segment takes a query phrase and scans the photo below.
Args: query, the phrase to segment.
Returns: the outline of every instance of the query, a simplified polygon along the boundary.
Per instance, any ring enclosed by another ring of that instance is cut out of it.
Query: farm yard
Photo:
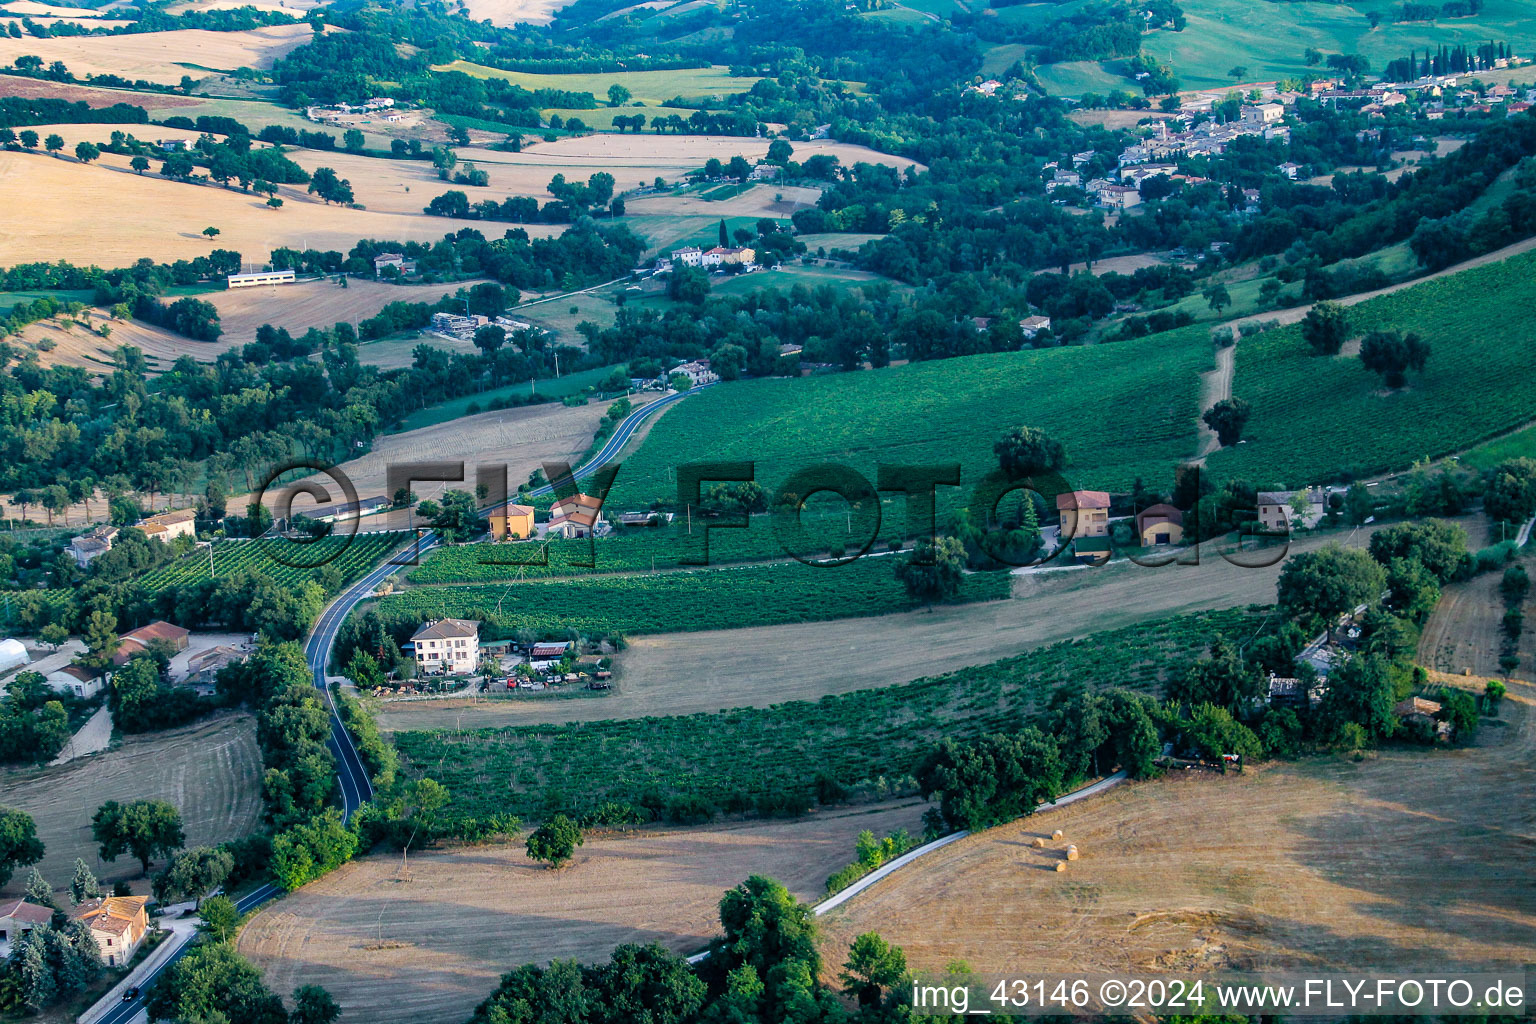
[[[1391,328],[1416,332],[1433,348],[1425,371],[1411,375],[1407,387],[1392,394],[1352,356],[1313,357],[1295,325],[1267,331],[1239,343],[1233,392],[1254,407],[1243,445],[1214,452],[1207,463],[1218,475],[1285,483],[1319,480],[1344,469],[1361,476],[1405,467],[1415,460],[1451,454],[1528,422],[1536,400],[1536,380],[1527,372],[1531,356],[1526,322],[1508,311],[1525,306],[1536,293],[1536,253],[1526,253],[1425,282],[1348,307],[1351,334]],[[1298,408],[1327,412],[1298,419]]]
[[[644,507],[651,499],[676,496],[669,472],[677,465],[695,461],[753,460],[760,485],[776,489],[793,472],[823,462],[846,463],[873,480],[876,461],[893,464],[961,463],[963,491],[996,466],[991,444],[1005,429],[1026,421],[1064,442],[1071,460],[1068,472],[1074,487],[1104,489],[1127,488],[1135,478],[1164,481],[1194,446],[1200,374],[1212,364],[1208,329],[1196,326],[1145,339],[1108,345],[973,356],[827,377],[753,380],[705,391],[659,422],[639,449],[629,455],[610,496],[611,507]],[[941,512],[958,502],[953,490],[940,489]]]
[[[893,558],[866,558],[834,569],[786,562],[755,566],[494,585],[417,587],[379,599],[378,610],[384,617],[449,617],[478,619],[504,632],[520,629],[575,629],[585,633],[645,634],[705,630],[879,614],[918,607],[893,574]],[[967,575],[959,597],[963,602],[1007,598],[1011,579],[1004,573]]]
[[[12,219],[0,227],[0,248],[12,263],[55,260],[59,252],[89,252],[98,266],[125,266],[144,256],[163,262],[206,256],[214,247],[239,251],[249,260],[265,260],[273,249],[281,247],[350,250],[360,238],[432,241],[463,227],[481,227],[481,223],[416,215],[380,213],[321,204],[288,185],[278,191],[295,201],[279,211],[268,208],[263,197],[230,189],[173,182],[154,175],[135,175],[106,158],[91,167],[73,160],[16,152],[0,152],[0,202],[13,209],[23,205],[30,212],[25,222]],[[218,227],[221,233],[212,243],[200,233],[207,226]],[[133,210],[133,216],[101,217],[101,210]]]
[[[1248,970],[1390,971],[1425,964],[1447,972],[1519,969],[1536,957],[1536,895],[1525,872],[1533,823],[1529,794],[1533,767],[1533,686],[1516,682],[1496,719],[1483,719],[1475,747],[1454,750],[1384,749],[1359,762],[1327,755],[1219,777],[1193,774],[1116,788],[1101,796],[961,840],[925,858],[921,869],[899,873],[824,918],[827,960],[840,963],[853,936],[873,928],[904,950],[914,971],[938,971],[958,956],[979,972],[1198,974]],[[1028,849],[1029,840],[1059,827],[1083,857],[1058,875],[1050,852]],[[1481,691],[1482,679],[1462,680]]]
[[[825,773],[864,798],[883,797],[895,781],[910,774],[929,745],[941,736],[968,737],[1019,728],[1056,687],[1071,683],[1156,690],[1171,667],[1184,665],[1219,636],[1250,637],[1262,624],[1264,610],[1256,607],[1162,619],[1033,650],[989,665],[892,686],[715,713],[496,729],[459,728],[394,733],[407,775],[431,775],[454,792],[451,814],[481,816],[495,811],[536,817],[557,811],[582,812],[608,801],[636,804],[640,799],[719,811],[778,813],[811,797],[818,774]]]
[[[107,752],[75,760],[58,767],[0,772],[5,804],[32,814],[47,850],[39,868],[55,887],[65,887],[72,873],[74,858],[84,858],[103,882],[136,879],[140,864],[128,856],[111,863],[100,861],[90,834],[90,819],[98,807],[107,800],[163,799],[178,806],[190,846],[212,844],[249,835],[261,822],[261,764],[253,718],[245,714],[225,714],[187,726],[153,734],[126,737]],[[18,893],[26,878],[24,871],[12,879],[7,890]],[[137,881],[136,889],[147,892],[147,882]]]
[[[362,858],[259,912],[241,931],[237,949],[261,967],[273,989],[286,992],[303,983],[322,984],[344,1008],[345,1019],[391,1024],[464,1019],[494,987],[500,972],[516,964],[562,958],[600,962],[618,944],[658,942],[677,953],[693,953],[720,931],[717,906],[721,893],[755,872],[776,878],[801,900],[820,897],[827,876],[850,860],[858,831],[919,830],[922,804],[908,801],[872,808],[825,810],[791,822],[751,823],[678,831],[656,831],[589,838],[567,870],[550,871],[526,859],[520,843],[450,848],[410,855],[409,871],[402,875],[399,857],[381,854]]]
[[[106,36],[61,36],[44,39],[0,37],[0,63],[12,64],[19,55],[38,55],[46,62],[62,61],[76,77],[105,74],[165,84],[177,84],[182,76],[198,69],[231,70],[241,67],[270,68],[274,61],[312,40],[310,25],[299,23],[228,32],[194,29]]]

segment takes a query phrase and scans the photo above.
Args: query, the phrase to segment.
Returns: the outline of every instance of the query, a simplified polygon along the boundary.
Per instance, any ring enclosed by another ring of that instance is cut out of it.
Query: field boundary
[[[813,916],[822,916],[878,883],[900,869],[923,857],[971,835],[971,830],[959,830],[925,844],[889,862],[813,907]],[[1126,772],[1122,769],[1094,783],[1036,807],[1033,813],[1040,813],[1077,802],[1105,791],[1128,779]],[[705,950],[687,957],[687,963],[697,964],[708,958],[709,951]]]

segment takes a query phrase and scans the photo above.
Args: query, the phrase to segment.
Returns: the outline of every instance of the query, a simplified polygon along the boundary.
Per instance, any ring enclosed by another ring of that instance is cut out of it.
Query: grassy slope
[[[1293,483],[1316,480],[1333,470],[1347,468],[1366,473],[1404,467],[1414,460],[1449,454],[1526,422],[1536,415],[1536,379],[1529,371],[1536,353],[1536,331],[1523,313],[1536,296],[1536,253],[1523,255],[1428,282],[1349,308],[1353,334],[1388,327],[1417,332],[1432,345],[1427,371],[1410,376],[1410,386],[1397,394],[1385,394],[1378,377],[1365,371],[1355,357],[1311,357],[1296,324],[1239,343],[1234,394],[1254,405],[1246,444],[1212,454],[1209,465],[1218,474],[1245,477],[1256,482]]]
[[[835,376],[747,381],[714,388],[683,403],[656,424],[644,444],[626,459],[610,500],[616,506],[642,507],[651,498],[677,495],[671,472],[678,465],[703,461],[754,460],[757,480],[766,488],[776,488],[793,472],[823,462],[844,461],[873,481],[876,464],[961,464],[964,485],[972,484],[996,466],[991,444],[1005,430],[1024,423],[1044,428],[1066,445],[1072,462],[1068,476],[1077,487],[1127,488],[1137,476],[1162,480],[1194,446],[1199,374],[1212,364],[1206,328],[1194,327],[1152,338],[1112,345],[975,356]]]
[[[473,815],[502,811],[539,816],[558,810],[585,810],[610,799],[629,802],[649,788],[666,797],[681,793],[717,806],[750,806],[760,797],[805,791],[818,772],[826,770],[847,786],[909,774],[930,743],[943,735],[966,737],[1020,727],[1029,713],[1064,683],[1157,690],[1169,670],[1197,655],[1217,635],[1251,635],[1256,613],[1250,608],[1165,619],[1042,648],[992,664],[905,684],[777,705],[699,715],[522,728],[396,733],[407,776],[430,773],[455,794],[450,814]]]
[[[503,78],[530,90],[545,88],[590,93],[601,103],[605,103],[608,87],[619,83],[630,90],[634,99],[655,105],[680,95],[686,98],[724,96],[749,91],[760,79],[749,77],[733,77],[722,67],[691,69],[584,74],[538,74],[500,70],[461,60],[433,68],[439,71],[455,70],[480,78]]]

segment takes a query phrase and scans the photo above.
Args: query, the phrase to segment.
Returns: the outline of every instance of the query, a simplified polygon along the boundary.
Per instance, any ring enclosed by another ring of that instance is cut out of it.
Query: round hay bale
[[[1064,834],[1061,829],[1057,829],[1053,831],[1052,836],[1051,835],[1052,840],[1058,840],[1062,839]]]
[[[1069,845],[1066,850],[1066,859],[1069,861],[1074,861],[1079,859],[1079,852],[1076,845]]]
[[[1045,844],[1044,838],[1036,837],[1030,843],[1030,847],[1037,849],[1043,849]]]
[[[1059,861],[1055,863],[1054,870],[1059,873],[1067,871],[1067,865],[1065,861]]]

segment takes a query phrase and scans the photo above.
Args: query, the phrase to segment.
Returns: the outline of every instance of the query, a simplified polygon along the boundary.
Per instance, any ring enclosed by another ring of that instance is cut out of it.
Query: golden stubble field
[[[299,23],[232,32],[221,32],[198,29],[105,36],[80,36],[0,38],[0,63],[11,64],[20,55],[37,55],[47,62],[62,61],[77,78],[98,74],[114,74],[129,79],[176,85],[185,74],[197,78],[204,73],[185,65],[229,71],[242,66],[260,69],[270,68],[276,60],[311,40],[313,32],[307,23]]]
[[[718,902],[724,892],[754,873],[773,876],[807,902],[819,899],[827,876],[853,859],[853,844],[860,829],[919,831],[922,803],[824,812],[797,821],[724,825],[692,830],[652,830],[588,839],[570,866],[554,872],[526,859],[521,843],[457,848],[411,856],[406,876],[398,854],[376,854],[356,861],[259,912],[241,932],[237,949],[263,969],[269,986],[284,993],[305,982],[324,985],[344,1008],[346,1018],[384,1024],[463,1020],[494,988],[501,973],[519,964],[562,958],[601,962],[619,944],[658,942],[677,953],[692,953],[718,932]]]
[[[31,813],[47,852],[38,867],[57,889],[66,886],[76,857],[84,859],[103,882],[139,878],[139,862],[125,856],[111,863],[98,860],[89,821],[99,806],[109,800],[161,799],[175,804],[181,812],[188,846],[210,845],[250,834],[261,820],[261,765],[253,718],[247,714],[223,714],[192,725],[152,734],[125,737],[114,749],[51,768],[9,770],[0,774],[4,805]],[[27,874],[23,870],[11,880],[6,891],[19,892]],[[147,891],[147,883],[135,881],[137,891]]]
[[[1486,720],[1474,748],[1456,750],[1387,750],[1358,763],[1332,756],[1255,768],[1242,775],[1186,775],[1116,788],[1105,795],[961,840],[862,894],[826,918],[828,962],[838,962],[854,936],[871,928],[905,949],[914,970],[939,970],[959,958],[978,971],[1036,974],[1166,972],[1186,975],[1233,970],[1496,970],[1536,961],[1536,889],[1528,875],[1536,833],[1536,762],[1532,723],[1536,687],[1516,682],[1499,720]],[[1077,844],[1082,859],[1056,873],[1065,843]],[[1066,838],[1037,851],[1029,842],[1059,827]]]

